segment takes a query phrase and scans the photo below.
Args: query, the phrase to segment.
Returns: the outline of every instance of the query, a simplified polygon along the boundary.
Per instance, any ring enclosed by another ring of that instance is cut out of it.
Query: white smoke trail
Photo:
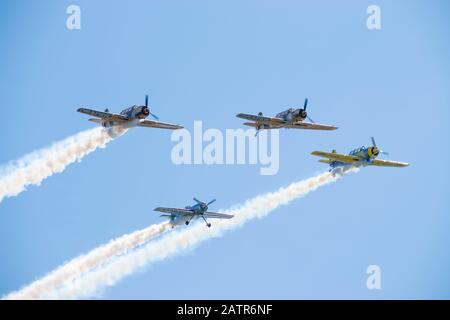
[[[99,147],[104,147],[110,141],[116,137],[125,133],[127,129],[123,127],[116,127],[108,129],[98,127],[93,129],[87,130],[74,135],[55,143],[51,146],[31,153],[9,164],[0,168],[0,202],[6,197],[13,197],[24,191],[27,185],[39,185],[45,179],[53,174],[62,172],[66,166],[76,161],[80,161],[84,156],[90,153]]]
[[[140,268],[151,263],[164,259],[193,247],[202,241],[219,236],[225,231],[239,227],[251,219],[264,217],[275,209],[322,186],[337,180],[339,176],[334,176],[329,173],[323,173],[315,177],[294,183],[275,192],[256,197],[247,201],[242,207],[225,211],[235,215],[233,219],[215,221],[212,228],[205,228],[204,224],[197,224],[185,229],[173,232],[162,238],[149,243],[143,247],[115,259],[109,263],[71,282],[67,283],[57,291],[49,292],[43,298],[54,299],[72,299],[89,296],[96,293],[100,289],[106,286],[112,286],[125,277]]]
[[[41,299],[42,295],[50,291],[55,290],[64,283],[72,281],[78,277],[91,270],[100,266],[116,256],[125,253],[129,250],[142,244],[170,229],[172,225],[168,222],[163,222],[129,234],[124,235],[116,239],[112,240],[108,243],[95,249],[68,262],[59,267],[47,275],[24,288],[19,291],[10,294],[4,299]]]

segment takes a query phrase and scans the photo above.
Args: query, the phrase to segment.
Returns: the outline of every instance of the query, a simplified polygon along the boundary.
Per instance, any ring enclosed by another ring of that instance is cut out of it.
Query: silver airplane
[[[256,135],[258,134],[259,130],[264,129],[294,128],[297,129],[324,130],[336,130],[338,127],[332,125],[318,124],[313,121],[308,115],[306,111],[308,99],[305,99],[304,106],[303,108],[291,108],[279,113],[274,117],[265,117],[261,112],[256,115],[240,113],[236,115],[236,117],[253,121],[244,123],[244,125],[253,127],[257,130]],[[310,122],[303,121],[307,118]]]
[[[100,124],[104,127],[110,127],[118,125],[124,125],[129,127],[138,126],[156,128],[169,129],[174,130],[183,128],[182,126],[163,122],[146,119],[150,114],[155,120],[160,120],[157,116],[151,113],[148,104],[148,95],[145,96],[145,105],[135,105],[126,109],[122,110],[119,114],[115,113],[111,113],[106,108],[104,112],[84,108],[80,108],[76,111],[95,117],[88,120]]]
[[[165,213],[159,216],[164,217],[169,219],[171,224],[172,224],[172,228],[183,223],[188,226],[192,219],[202,218],[205,222],[208,227],[211,227],[211,223],[208,223],[207,218],[226,219],[230,219],[234,216],[228,214],[209,212],[207,211],[209,205],[216,201],[215,199],[207,203],[203,202],[199,200],[194,197],[193,200],[197,203],[192,206],[187,206],[183,209],[179,208],[174,208],[158,207],[153,210]]]
[[[354,167],[363,167],[371,165],[374,166],[401,167],[409,166],[409,163],[376,159],[380,153],[381,154],[388,155],[388,153],[379,149],[376,144],[375,140],[372,136],[372,146],[368,147],[361,147],[353,150],[347,155],[337,153],[336,150],[332,150],[332,152],[314,151],[310,154],[317,156],[322,157],[327,159],[320,159],[319,162],[325,163],[330,165],[330,172],[340,174],[345,172]]]

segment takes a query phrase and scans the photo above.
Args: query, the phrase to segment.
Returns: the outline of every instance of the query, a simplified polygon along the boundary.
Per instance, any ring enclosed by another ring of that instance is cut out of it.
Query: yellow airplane
[[[335,173],[342,173],[353,167],[363,167],[371,165],[375,166],[396,167],[404,167],[409,166],[409,163],[376,159],[379,154],[383,154],[388,155],[388,153],[380,150],[377,146],[373,137],[371,137],[373,146],[367,147],[361,147],[350,151],[348,155],[337,153],[335,149],[331,152],[315,151],[310,154],[328,159],[320,159],[319,162],[329,164],[331,168],[329,171]]]

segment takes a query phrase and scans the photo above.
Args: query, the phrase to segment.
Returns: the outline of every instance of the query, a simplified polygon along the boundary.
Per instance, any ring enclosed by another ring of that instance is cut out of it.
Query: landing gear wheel
[[[185,224],[188,225],[189,225],[189,221],[186,221]]]
[[[211,227],[211,223],[208,223],[207,226],[210,227]]]

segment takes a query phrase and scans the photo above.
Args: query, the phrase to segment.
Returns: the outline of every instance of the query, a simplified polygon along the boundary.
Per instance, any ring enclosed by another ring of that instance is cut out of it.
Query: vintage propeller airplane
[[[84,108],[80,108],[76,111],[95,117],[88,120],[100,124],[104,127],[110,127],[118,125],[123,125],[131,127],[136,126],[167,129],[175,130],[183,128],[182,126],[163,122],[146,119],[150,114],[155,120],[160,120],[157,116],[150,112],[148,105],[148,95],[145,96],[145,105],[135,105],[126,109],[122,110],[119,114],[115,113],[111,113],[106,108],[104,112]]]
[[[233,215],[226,214],[220,213],[208,212],[208,206],[217,200],[215,199],[207,203],[203,202],[199,200],[194,197],[193,200],[197,203],[192,206],[187,206],[183,209],[179,208],[174,208],[158,207],[154,209],[154,211],[163,212],[162,217],[169,218],[172,225],[172,228],[177,225],[183,224],[189,225],[192,219],[201,218],[203,219],[208,227],[211,227],[211,223],[207,222],[206,218],[229,219],[233,217]]]
[[[236,117],[252,121],[254,122],[245,122],[244,125],[253,127],[257,130],[256,135],[258,134],[259,130],[264,129],[294,128],[297,129],[322,130],[334,130],[339,128],[335,126],[315,123],[308,115],[306,110],[308,101],[306,98],[303,107],[298,109],[292,108],[279,113],[274,117],[265,117],[261,112],[256,115],[240,113],[236,115]],[[310,122],[303,121],[307,118]]]
[[[371,165],[375,166],[396,167],[405,167],[409,165],[409,163],[376,159],[380,153],[381,154],[388,155],[388,153],[380,150],[377,146],[374,138],[372,136],[372,146],[368,147],[361,147],[350,151],[348,155],[340,154],[333,150],[330,154],[330,152],[315,151],[310,154],[328,159],[320,159],[319,162],[329,164],[331,168],[329,171],[333,173],[342,173],[354,167],[363,167]]]

